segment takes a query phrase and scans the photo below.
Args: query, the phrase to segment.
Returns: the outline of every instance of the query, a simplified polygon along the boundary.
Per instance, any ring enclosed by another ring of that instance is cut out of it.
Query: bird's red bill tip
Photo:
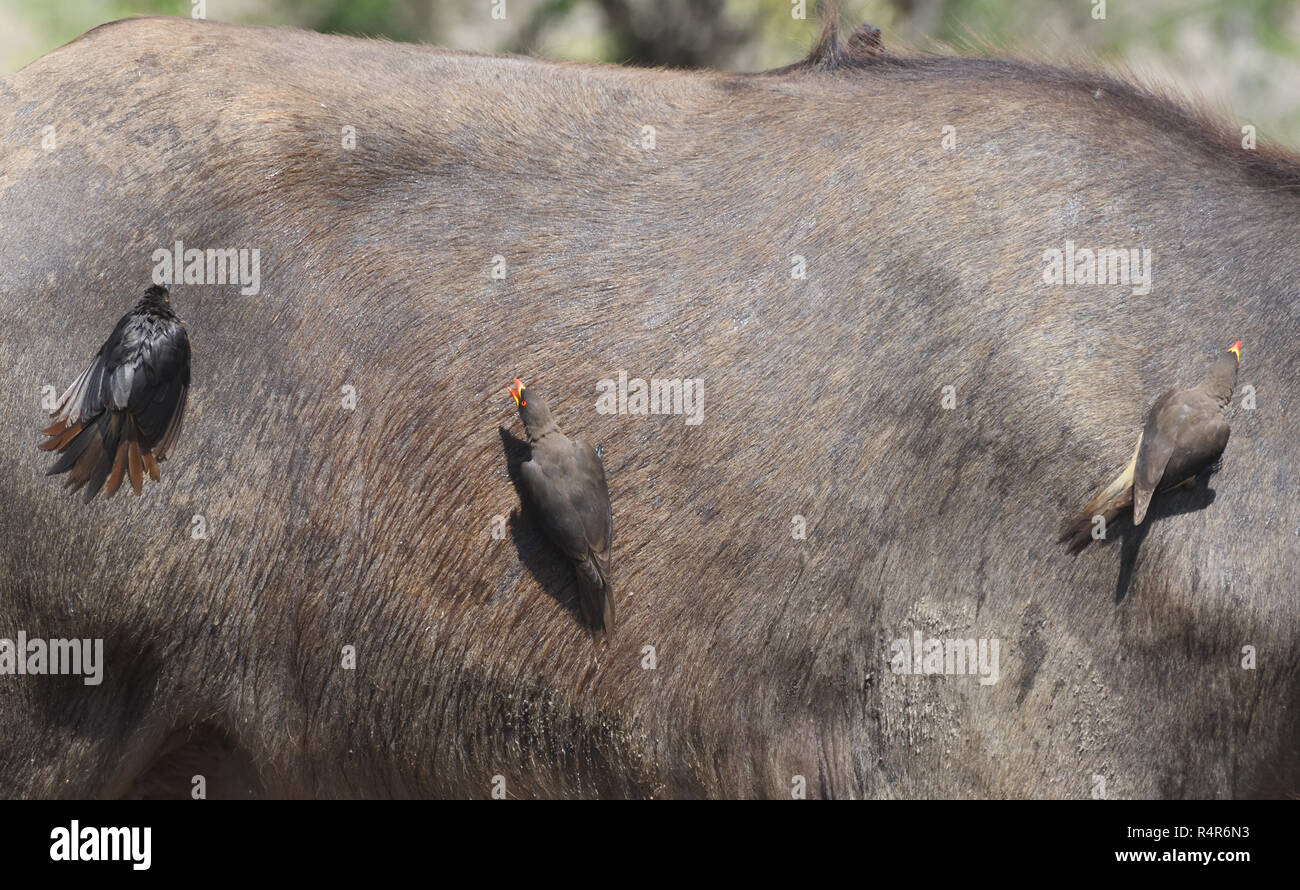
[[[512,398],[515,402],[517,406],[521,406],[526,403],[522,400],[522,393],[525,387],[522,381],[517,377],[513,379],[513,384],[508,386],[507,389]]]

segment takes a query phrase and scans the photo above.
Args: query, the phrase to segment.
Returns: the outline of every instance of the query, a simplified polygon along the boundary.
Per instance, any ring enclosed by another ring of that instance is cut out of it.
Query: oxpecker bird
[[[1079,550],[1090,542],[1096,516],[1102,516],[1108,524],[1131,505],[1134,526],[1143,522],[1153,495],[1193,480],[1217,461],[1226,447],[1230,431],[1226,415],[1235,387],[1242,343],[1238,341],[1220,355],[1202,382],[1194,388],[1167,391],[1156,401],[1149,411],[1132,458],[1122,473],[1065,526],[1060,538]]]
[[[585,442],[568,439],[558,428],[541,396],[516,378],[508,390],[516,404],[531,447],[530,459],[521,465],[522,483],[526,493],[536,507],[549,538],[574,565],[577,578],[581,611],[588,624],[599,631],[612,632],[614,627],[613,593],[610,582],[610,553],[613,535],[611,507],[601,457]]]
[[[75,491],[84,487],[87,503],[103,488],[109,496],[116,492],[125,475],[137,496],[141,493],[144,471],[155,481],[160,480],[159,462],[166,459],[180,435],[190,381],[190,346],[185,328],[170,307],[168,288],[155,285],[122,317],[93,360],[62,395],[51,414],[56,421],[43,432],[48,438],[40,447],[61,455],[46,475],[69,473],[68,487]]]

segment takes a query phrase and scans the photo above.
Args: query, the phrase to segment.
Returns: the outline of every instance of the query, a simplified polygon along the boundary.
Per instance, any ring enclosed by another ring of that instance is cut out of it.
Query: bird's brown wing
[[[539,510],[548,534],[556,545],[575,565],[583,598],[583,608],[591,620],[607,630],[612,629],[613,617],[612,598],[609,593],[609,556],[612,537],[612,514],[602,465],[591,448],[580,442],[551,440],[534,449],[533,458],[522,465],[521,476],[527,493]]]
[[[179,436],[187,404],[190,381],[190,346],[185,328],[178,322],[172,321],[160,327],[141,348],[139,362],[129,386],[115,401],[131,413],[139,429],[141,444],[159,460],[165,460]]]
[[[581,489],[585,492],[580,501],[572,504],[581,522],[586,552],[585,559],[578,560],[575,567],[583,600],[582,606],[590,622],[607,632],[614,630],[614,591],[610,582],[610,545],[614,539],[614,513],[610,507],[610,491],[604,481],[604,467],[594,450],[584,442],[574,442],[573,447],[573,462],[578,478],[585,479]]]
[[[64,392],[56,404],[52,416],[55,422],[43,432],[48,436],[54,436],[74,426],[79,430],[83,419],[83,409],[88,389],[100,390],[104,368],[103,350],[102,349]],[[44,450],[54,450],[56,440],[52,439],[41,445]]]
[[[549,529],[565,554],[574,559],[584,558],[592,553],[608,552],[612,529],[608,493],[602,466],[589,447],[582,442],[562,442],[563,448],[552,451],[536,449],[532,459],[522,464],[521,473],[526,489],[548,523]]]
[[[602,563],[602,575],[607,567],[612,537],[612,511],[602,462],[591,447],[584,442],[574,442],[576,468],[579,476],[587,481],[586,489],[593,494],[584,504],[574,506],[581,511],[585,539],[590,553]]]
[[[595,451],[584,442],[574,442],[575,463],[579,476],[588,481],[585,487],[589,494],[582,504],[574,504],[580,514],[587,548],[587,559],[578,563],[577,570],[585,600],[584,606],[589,620],[607,632],[613,632],[615,621],[614,599],[610,570],[610,556],[613,533],[612,524],[612,511],[602,461]]]
[[[571,508],[571,496],[570,489],[574,483],[572,471],[556,461],[542,458],[535,450],[532,459],[523,463],[521,467],[521,477],[530,498],[537,508],[549,536],[570,560],[585,557],[585,537],[580,515]]]
[[[1159,398],[1148,413],[1134,470],[1133,485],[1133,523],[1138,526],[1143,521],[1152,496],[1158,487],[1168,462],[1174,451],[1179,427],[1186,421],[1187,406],[1180,401],[1178,391],[1170,390]]]
[[[1198,474],[1219,457],[1226,445],[1229,427],[1217,403],[1198,388],[1188,390],[1168,392],[1159,399],[1149,413],[1134,473],[1134,525],[1142,523],[1154,492],[1175,486]]]
[[[1173,454],[1166,467],[1161,488],[1173,487],[1194,477],[1211,465],[1222,455],[1230,435],[1230,426],[1216,404],[1204,411],[1196,423],[1184,429],[1178,440]]]

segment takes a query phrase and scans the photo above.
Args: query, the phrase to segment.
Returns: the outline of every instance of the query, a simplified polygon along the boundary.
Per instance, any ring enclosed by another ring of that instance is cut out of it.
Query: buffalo
[[[103,25],[0,82],[0,638],[29,641],[1,652],[0,792],[5,797],[1239,797],[1288,795],[1299,787],[1300,395],[1300,258],[1300,160],[1185,102],[1111,75],[1029,62],[895,51],[871,29],[827,35],[805,62],[754,75],[564,63],[179,19],[143,18]],[[193,344],[193,378],[184,436],[144,495],[85,502],[62,492],[37,445],[53,401],[149,282],[167,284]],[[566,431],[602,446],[614,519],[619,632],[598,640],[579,615],[573,573],[522,503],[512,476],[523,434],[504,387],[517,375],[543,388]],[[1166,388],[1190,384],[1235,339],[1244,344],[1230,443],[1213,478],[1156,498],[1139,537],[1122,519],[1077,556],[1056,543],[1057,524],[1125,465],[1149,404]],[[98,682],[25,660],[34,639],[102,642]]]

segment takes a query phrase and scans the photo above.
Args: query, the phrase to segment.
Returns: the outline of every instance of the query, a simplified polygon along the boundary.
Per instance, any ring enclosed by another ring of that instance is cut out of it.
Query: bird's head
[[[144,296],[145,300],[160,305],[168,305],[170,301],[169,298],[169,291],[166,286],[155,284],[147,289]]]
[[[1239,372],[1240,361],[1241,341],[1237,341],[1218,355],[1202,383],[1202,388],[1208,390],[1219,402],[1221,406],[1226,405],[1231,399]]]
[[[540,395],[532,388],[527,387],[519,378],[514,378],[513,382],[507,389],[516,405],[531,439],[539,436],[546,431],[552,423],[550,413]]]

